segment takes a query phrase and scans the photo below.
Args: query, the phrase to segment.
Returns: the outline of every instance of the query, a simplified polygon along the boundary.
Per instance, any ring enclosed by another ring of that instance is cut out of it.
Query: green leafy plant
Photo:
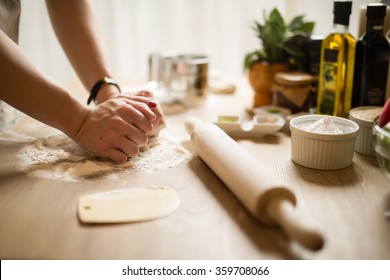
[[[303,66],[303,61],[305,57],[304,46],[310,36],[315,24],[314,22],[308,22],[304,21],[304,16],[297,16],[287,25],[276,7],[271,12],[268,17],[264,13],[264,24],[254,21],[253,29],[259,39],[261,44],[261,48],[253,51],[245,55],[244,62],[244,69],[249,69],[253,63],[264,61],[271,63],[288,63],[294,68],[301,69]]]

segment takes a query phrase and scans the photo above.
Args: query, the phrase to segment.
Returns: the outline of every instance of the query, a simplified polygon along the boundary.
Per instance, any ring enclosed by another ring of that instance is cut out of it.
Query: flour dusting
[[[171,138],[166,135],[161,133],[159,137],[151,138],[147,146],[142,148],[139,156],[129,159],[126,163],[118,165],[111,161],[97,158],[90,155],[68,137],[62,134],[37,139],[22,148],[18,155],[21,161],[22,169],[29,176],[41,178],[46,178],[64,181],[71,181],[75,182],[90,178],[115,176],[118,172],[135,171],[147,171],[162,170],[179,166],[190,158],[190,153]]]

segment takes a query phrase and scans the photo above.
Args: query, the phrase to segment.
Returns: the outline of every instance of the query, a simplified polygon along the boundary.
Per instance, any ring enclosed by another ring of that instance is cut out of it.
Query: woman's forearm
[[[67,92],[68,91],[55,83],[34,67],[23,51],[0,30],[0,99],[6,102],[10,105],[38,120],[62,131],[73,138],[76,134],[81,125],[86,112],[86,108]]]
[[[97,22],[92,5],[89,0],[46,0],[47,6],[52,24],[56,34],[66,54],[86,89],[90,90],[95,83],[104,77],[112,76],[104,51],[103,45],[100,39],[102,37],[97,26]]]

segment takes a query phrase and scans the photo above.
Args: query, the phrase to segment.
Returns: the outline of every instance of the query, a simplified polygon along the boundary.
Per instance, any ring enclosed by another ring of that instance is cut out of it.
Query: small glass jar
[[[273,95],[273,101],[275,105],[283,107],[289,108],[293,114],[304,111],[307,112],[309,111],[312,88],[313,76],[307,73],[303,72],[280,72],[275,75],[274,82],[272,87]]]

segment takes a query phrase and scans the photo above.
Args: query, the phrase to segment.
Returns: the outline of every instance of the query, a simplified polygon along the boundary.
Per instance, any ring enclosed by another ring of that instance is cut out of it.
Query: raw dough
[[[85,223],[114,223],[135,222],[149,220],[159,218],[170,214],[177,210],[180,204],[180,199],[176,192],[172,189],[167,187],[137,187],[133,188],[114,190],[98,193],[84,195],[79,198],[78,205],[78,214],[81,221]]]

